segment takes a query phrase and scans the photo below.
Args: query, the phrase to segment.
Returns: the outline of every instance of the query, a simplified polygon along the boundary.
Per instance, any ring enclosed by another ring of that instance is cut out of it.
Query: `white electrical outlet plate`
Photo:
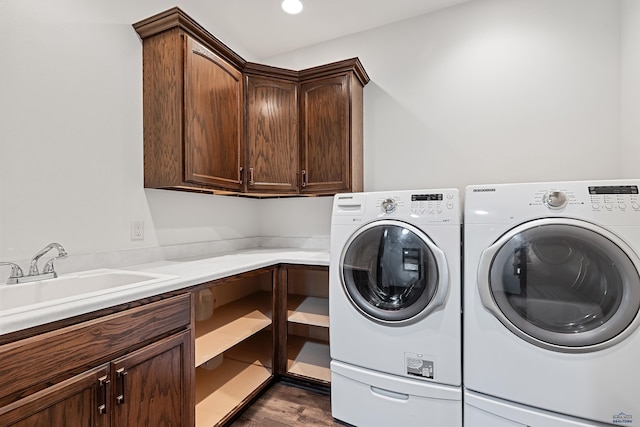
[[[144,240],[144,221],[142,220],[132,220],[131,223],[131,240]]]

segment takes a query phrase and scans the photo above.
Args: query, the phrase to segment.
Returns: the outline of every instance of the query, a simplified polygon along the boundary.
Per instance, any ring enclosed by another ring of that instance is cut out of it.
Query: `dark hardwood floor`
[[[346,426],[331,417],[330,395],[295,386],[285,382],[278,382],[273,385],[236,420],[230,426],[235,427],[274,427],[297,426]]]

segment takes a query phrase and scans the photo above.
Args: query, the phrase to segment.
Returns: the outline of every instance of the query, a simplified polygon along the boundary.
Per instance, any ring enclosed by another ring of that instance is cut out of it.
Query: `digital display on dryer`
[[[593,195],[606,195],[629,194],[638,194],[638,186],[628,186],[589,186],[589,193]]]
[[[411,200],[414,201],[442,201],[443,199],[443,194],[421,194],[417,195],[415,194],[411,196]]]

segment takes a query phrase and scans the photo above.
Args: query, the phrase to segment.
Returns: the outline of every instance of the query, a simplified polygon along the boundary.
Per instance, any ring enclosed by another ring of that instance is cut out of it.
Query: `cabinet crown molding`
[[[227,61],[241,69],[245,67],[246,61],[204,28],[178,7],[174,7],[165,11],[133,24],[135,30],[143,40],[167,30],[175,28],[179,28],[190,34],[200,42],[220,55]]]

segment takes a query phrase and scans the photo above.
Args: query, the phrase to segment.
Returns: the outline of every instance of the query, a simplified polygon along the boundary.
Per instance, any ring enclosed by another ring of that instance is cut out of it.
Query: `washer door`
[[[340,271],[344,291],[356,309],[366,316],[374,320],[386,323],[405,323],[421,318],[444,304],[448,290],[448,272],[445,255],[422,231],[404,222],[391,220],[380,220],[369,224],[356,231],[347,242],[340,258]]]
[[[640,320],[640,277],[638,273],[639,260],[633,250],[615,235],[590,223],[568,219],[543,219],[525,223],[509,231],[482,253],[479,266],[478,285],[482,302],[507,328],[526,341],[547,349],[568,352],[583,352],[599,350],[620,342],[636,328]]]

